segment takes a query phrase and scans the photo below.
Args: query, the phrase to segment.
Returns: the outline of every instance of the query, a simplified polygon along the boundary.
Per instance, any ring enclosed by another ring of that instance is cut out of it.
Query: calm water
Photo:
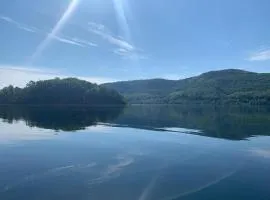
[[[0,109],[0,200],[7,200],[112,200],[217,200],[239,199],[248,200],[270,200],[270,109],[258,107],[220,107],[198,106],[131,106],[124,109],[118,108],[46,107],[2,107]]]

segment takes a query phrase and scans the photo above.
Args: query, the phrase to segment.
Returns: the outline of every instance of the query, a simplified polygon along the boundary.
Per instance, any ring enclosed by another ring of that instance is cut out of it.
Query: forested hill
[[[256,73],[233,69],[226,70],[207,72],[195,77],[179,80],[152,79],[109,83],[103,85],[116,90],[126,97],[129,103],[169,103],[173,104],[178,103],[193,102],[238,103],[265,104],[270,104],[270,73]]]
[[[32,81],[28,83],[26,87],[22,88],[15,87],[11,86],[6,87],[0,90],[0,104],[71,104],[78,105],[76,104],[91,105],[106,105],[125,104],[124,98],[116,91],[112,89],[108,89],[102,86],[85,81],[74,78],[70,78],[62,79],[56,78],[54,79],[34,82]]]

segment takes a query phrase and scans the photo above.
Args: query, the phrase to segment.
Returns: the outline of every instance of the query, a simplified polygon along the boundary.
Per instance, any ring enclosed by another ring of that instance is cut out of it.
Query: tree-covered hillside
[[[123,97],[119,93],[112,89],[108,89],[102,86],[85,81],[74,78],[70,78],[62,79],[56,78],[54,79],[34,82],[32,81],[28,83],[26,87],[22,88],[15,87],[11,86],[6,87],[0,90],[0,104],[72,104],[95,105],[124,104],[125,102]]]
[[[188,102],[192,101],[197,102],[236,103],[266,104],[270,103],[270,74],[264,73],[256,73],[233,69],[227,70],[213,71],[202,74],[198,76],[181,80],[172,80],[156,79],[132,81],[110,83],[104,84],[105,86],[116,90],[125,96],[130,103],[169,103],[174,104]]]

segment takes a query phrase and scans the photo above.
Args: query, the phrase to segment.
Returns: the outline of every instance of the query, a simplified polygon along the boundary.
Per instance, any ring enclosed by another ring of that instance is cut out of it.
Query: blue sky
[[[188,77],[212,70],[235,68],[259,72],[270,72],[270,23],[269,0],[139,0],[22,0],[0,0],[0,87],[10,84],[22,86],[29,80],[33,80],[72,76],[99,83],[120,80],[142,79],[159,77],[163,78],[176,79]]]

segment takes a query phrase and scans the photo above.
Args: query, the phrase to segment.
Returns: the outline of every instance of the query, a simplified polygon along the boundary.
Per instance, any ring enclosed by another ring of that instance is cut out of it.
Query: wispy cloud
[[[32,80],[34,81],[50,79],[57,77],[61,78],[74,77],[94,83],[98,83],[99,84],[109,82],[117,81],[117,80],[105,77],[91,76],[75,76],[60,72],[52,69],[40,68],[32,68],[21,66],[2,66],[4,65],[0,66],[0,88],[2,88],[6,86],[11,85],[22,87],[24,87],[28,82]]]
[[[26,67],[20,66],[1,66],[0,64],[0,70],[5,70],[16,71],[14,72],[19,71],[21,71],[33,73],[40,73],[45,74],[43,73],[50,74],[54,74],[59,72],[60,71],[50,69],[49,71],[49,69],[39,68]]]
[[[92,42],[82,39],[74,37],[64,36],[66,35],[61,34],[61,36],[59,35],[51,36],[51,39],[59,42],[71,45],[73,45],[81,47],[97,47],[98,45]]]
[[[16,26],[17,28],[25,31],[34,33],[39,32],[37,31],[39,30],[34,27],[26,25],[22,23],[20,23],[8,17],[4,16],[0,16],[0,18],[1,20]]]
[[[55,40],[62,43],[73,45],[83,47],[85,47],[85,45],[77,41],[70,39],[62,37],[56,36],[54,36],[50,37],[54,40]]]
[[[263,61],[270,60],[270,49],[265,49],[263,50],[262,50],[255,52],[251,54],[248,60],[253,61]]]
[[[73,41],[87,46],[97,47],[98,45],[95,43],[85,40],[74,37],[75,38],[72,38]]]
[[[92,22],[89,22],[88,25],[89,25],[89,29],[88,30],[100,36],[104,39],[108,41],[110,43],[117,46],[118,47],[124,49],[128,51],[132,51],[136,48],[133,45],[122,39],[116,37],[111,34],[110,30],[105,27],[105,26],[101,24],[97,24]]]
[[[124,58],[135,59],[137,60],[146,58],[146,56],[141,55],[141,54],[140,50],[130,43],[119,37],[114,36],[109,29],[102,24],[98,24],[93,22],[89,22],[88,25],[88,31],[95,34],[99,36],[116,48],[112,52]]]
[[[130,51],[126,49],[122,48],[117,48],[119,49],[114,49],[113,52],[114,53],[120,56],[123,56],[121,57],[125,59],[138,60],[146,59],[148,58],[144,55],[138,53],[134,51]]]
[[[0,16],[0,20],[4,21],[11,24],[12,25],[16,26],[15,27],[24,31],[41,34],[43,35],[50,36],[51,39],[55,41],[71,45],[82,47],[95,47],[98,45],[94,43],[87,40],[76,37],[70,37],[63,34],[54,35],[50,35],[50,34],[35,27],[24,24],[14,20],[9,17],[4,16]]]

